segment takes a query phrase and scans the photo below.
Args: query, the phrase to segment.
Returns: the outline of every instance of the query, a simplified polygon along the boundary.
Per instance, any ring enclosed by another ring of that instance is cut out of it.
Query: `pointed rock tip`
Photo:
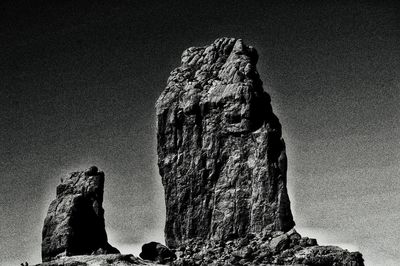
[[[98,167],[96,166],[92,166],[88,168],[84,171],[86,175],[91,176],[95,175],[99,173],[100,173]]]

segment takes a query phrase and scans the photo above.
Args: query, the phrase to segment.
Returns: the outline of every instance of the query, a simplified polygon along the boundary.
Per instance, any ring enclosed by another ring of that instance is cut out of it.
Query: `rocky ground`
[[[171,264],[180,266],[205,265],[219,266],[226,265],[241,265],[245,266],[256,265],[331,265],[338,265],[359,266],[364,265],[361,253],[357,252],[351,252],[335,246],[318,246],[316,239],[306,237],[302,237],[293,229],[286,233],[280,232],[275,232],[271,235],[257,236],[250,234],[244,238],[222,242],[215,242],[211,241],[203,242],[200,240],[192,240],[188,242],[186,246],[180,247],[177,252],[178,259]]]
[[[37,266],[121,266],[142,265],[149,265],[147,266],[156,265],[160,265],[151,262],[145,261],[132,255],[110,254],[108,255],[91,255],[71,256],[67,256],[56,259],[51,261],[36,265]]]
[[[339,247],[333,246],[318,246],[316,239],[301,236],[293,229],[286,233],[280,232],[275,232],[272,234],[261,236],[250,234],[246,237],[227,241],[204,241],[200,239],[194,239],[190,240],[184,245],[175,250],[170,250],[166,247],[158,243],[153,242],[145,244],[142,253],[139,255],[146,260],[130,255],[113,254],[107,255],[89,255],[65,257],[61,257],[52,261],[37,265],[38,266],[100,266],[113,265],[117,266],[144,265],[205,266],[205,265],[216,266],[247,266],[258,265],[262,266],[273,265],[293,265],[324,266],[328,265],[337,266],[360,266],[364,265],[361,253],[357,252],[350,252]]]

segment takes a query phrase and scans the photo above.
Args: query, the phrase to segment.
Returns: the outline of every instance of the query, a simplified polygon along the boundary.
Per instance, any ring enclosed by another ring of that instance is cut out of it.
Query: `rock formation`
[[[176,266],[271,265],[339,265],[364,266],[360,252],[352,252],[333,246],[319,246],[315,239],[302,236],[295,231],[286,184],[287,162],[279,119],[273,114],[269,95],[264,91],[256,66],[258,56],[256,50],[239,39],[221,38],[209,46],[187,49],[182,56],[182,65],[172,72],[167,86],[156,103],[158,122],[157,129],[159,168],[164,187],[167,213],[165,231],[166,244],[172,249],[154,241],[142,246],[141,260],[131,255],[111,254],[120,252],[108,244],[104,224],[103,198],[104,174],[94,167],[82,172],[76,172],[65,178],[57,188],[57,197],[50,205],[43,230],[42,256],[44,263],[40,266],[83,265],[156,265],[152,261]]]
[[[175,247],[192,238],[223,240],[245,236],[249,233],[258,233],[277,230],[286,232],[294,226],[286,185],[286,162],[285,145],[281,135],[281,125],[272,111],[269,95],[264,91],[256,66],[258,56],[255,48],[245,45],[241,39],[223,38],[208,46],[188,49],[183,52],[181,66],[172,71],[166,88],[158,99],[156,106],[158,121],[157,129],[159,168],[165,190],[167,217],[165,229],[166,242],[168,246]]]
[[[253,47],[245,45],[242,40],[231,38],[220,38],[209,46],[189,48],[183,52],[181,66],[172,71],[165,89],[156,103],[157,119],[158,160],[159,170],[165,191],[166,211],[165,239],[168,246],[176,249],[178,258],[172,265],[345,265],[360,266],[364,265],[362,255],[357,252],[352,252],[331,246],[318,246],[315,239],[300,236],[295,230],[286,185],[287,159],[279,121],[272,111],[269,95],[264,91],[256,66],[258,55]]]
[[[68,256],[88,254],[108,254],[119,253],[119,251],[108,243],[105,228],[104,215],[104,211],[102,207],[104,183],[104,173],[93,166],[85,171],[72,173],[61,180],[61,184],[57,186],[56,198],[50,205],[44,224],[42,235],[42,261],[49,261],[61,256]]]

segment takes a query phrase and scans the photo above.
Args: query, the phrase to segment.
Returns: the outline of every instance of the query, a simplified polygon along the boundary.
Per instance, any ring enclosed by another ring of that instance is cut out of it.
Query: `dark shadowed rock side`
[[[264,91],[256,66],[258,55],[253,47],[245,45],[242,40],[231,38],[220,38],[210,45],[202,47],[193,47],[184,51],[182,55],[181,66],[172,71],[165,88],[156,104],[157,120],[158,160],[159,170],[165,191],[166,211],[165,239],[168,247],[177,249],[177,259],[172,265],[364,265],[362,255],[357,252],[352,252],[331,246],[318,246],[316,240],[301,236],[293,229],[294,225],[286,184],[287,159],[279,121],[272,111],[269,95]]]
[[[176,259],[177,258],[175,252],[174,252],[167,247],[157,242],[149,242],[151,243],[147,243],[142,246],[142,251],[139,255],[142,259],[151,261],[155,261],[161,263],[165,263],[170,262]]]
[[[46,216],[42,233],[42,261],[50,261],[62,256],[68,256],[90,254],[109,254],[120,253],[117,249],[111,246],[107,241],[107,235],[105,230],[104,211],[102,207],[104,184],[104,173],[93,166],[85,171],[72,173],[61,180],[61,184],[57,186],[56,199],[51,203]]]

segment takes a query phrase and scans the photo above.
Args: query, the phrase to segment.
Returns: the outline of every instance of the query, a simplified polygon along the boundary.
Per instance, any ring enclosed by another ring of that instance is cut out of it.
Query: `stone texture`
[[[51,203],[46,216],[42,233],[42,261],[49,261],[64,256],[68,256],[88,254],[106,254],[119,253],[119,251],[108,243],[105,229],[104,216],[104,211],[102,207],[104,184],[104,173],[99,170],[94,166],[82,172],[75,172],[66,177],[61,179],[61,184],[57,186],[56,199]]]
[[[174,252],[167,247],[157,242],[149,242],[151,243],[147,243],[142,246],[142,251],[139,255],[142,259],[146,260],[153,261],[160,263],[164,263],[172,261],[176,259],[176,256]]]
[[[165,237],[167,245],[176,249],[177,258],[171,265],[189,266],[197,265],[342,265],[363,266],[363,258],[359,252],[351,252],[334,246],[318,246],[316,239],[303,237],[295,231],[286,184],[287,159],[279,121],[272,111],[269,95],[263,90],[261,81],[256,69],[258,55],[253,47],[245,45],[241,39],[221,38],[208,46],[189,48],[183,52],[181,66],[172,71],[165,88],[156,104],[157,115],[158,165],[164,188],[167,213],[165,231]]]
[[[159,168],[165,190],[166,205],[167,213],[165,231],[166,242],[169,247],[176,247],[191,239],[203,239],[226,240],[245,236],[250,233],[258,233],[277,230],[286,232],[294,226],[286,185],[286,163],[285,145],[281,135],[281,126],[278,119],[272,111],[269,95],[264,91],[256,66],[258,55],[253,47],[245,45],[242,40],[231,38],[220,38],[209,46],[189,48],[183,52],[181,66],[172,71],[165,89],[157,101],[156,106],[158,120],[157,129]]]
[[[289,245],[290,241],[290,240],[286,234],[283,234],[274,238],[269,242],[269,246],[271,250],[275,253],[277,253],[283,250]]]
[[[52,261],[48,262],[44,262],[35,266],[121,266],[144,265],[149,265],[147,266],[156,265],[160,265],[149,262],[144,261],[132,255],[110,254],[106,255],[82,255],[78,256],[62,257]]]
[[[109,245],[104,227],[104,212],[102,208],[104,181],[104,173],[93,167],[81,172],[76,172],[65,178],[57,188],[57,198],[51,203],[43,231],[42,253],[44,262],[40,266],[141,265],[161,265],[155,263],[166,263],[177,266],[208,265],[214,266],[233,265],[303,265],[364,266],[363,259],[359,252],[351,252],[335,246],[319,246],[315,239],[301,236],[295,229],[286,187],[286,163],[285,145],[281,135],[281,125],[272,111],[269,95],[263,91],[262,83],[256,70],[257,54],[254,48],[245,45],[240,39],[224,38],[216,40],[211,46],[187,49],[182,56],[182,65],[171,73],[167,87],[157,101],[158,124],[157,129],[159,167],[165,191],[167,213],[165,231],[166,243],[174,250],[154,241],[142,246],[141,260],[131,255],[111,254],[119,251]]]
[[[178,259],[172,263],[172,265],[181,266],[190,266],[194,265],[209,266],[238,265],[248,266],[253,265],[280,265],[317,266],[364,266],[362,255],[358,252],[350,252],[335,246],[318,246],[314,241],[307,241],[311,238],[302,237],[293,229],[285,233],[281,232],[274,232],[273,234],[255,235],[250,234],[244,237],[229,241],[197,240],[192,239],[188,241],[187,246],[180,248],[178,252]],[[299,245],[302,241],[303,246]]]

